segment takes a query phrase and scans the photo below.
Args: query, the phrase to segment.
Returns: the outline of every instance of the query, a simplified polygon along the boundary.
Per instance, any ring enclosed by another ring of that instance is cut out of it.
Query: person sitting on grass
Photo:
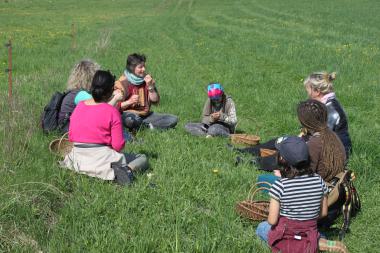
[[[202,123],[187,123],[185,126],[186,131],[194,135],[199,136],[207,136],[205,137],[214,136],[228,136],[232,133],[234,133],[237,122],[236,110],[234,102],[231,97],[225,94],[223,87],[220,83],[210,83],[207,88],[208,96],[203,109],[202,118]]]
[[[67,167],[80,173],[106,180],[114,180],[120,184],[130,183],[133,178],[133,172],[144,170],[148,168],[148,161],[146,156],[142,154],[125,154],[120,151],[124,148],[125,142],[123,136],[123,130],[120,113],[117,109],[108,103],[112,98],[114,89],[115,77],[108,71],[100,70],[96,72],[92,81],[91,90],[92,99],[80,102],[71,115],[69,133],[69,139],[73,144],[73,148],[70,153],[66,155],[62,164]]]
[[[337,76],[335,72],[329,74],[328,72],[315,72],[308,76],[304,82],[305,88],[310,99],[314,99],[319,101],[326,105],[328,118],[327,123],[328,128],[335,132],[343,144],[344,146],[347,160],[352,150],[352,146],[350,136],[348,130],[348,122],[347,117],[333,90],[333,82]]]
[[[314,173],[319,174],[326,182],[330,182],[337,175],[345,170],[345,162],[346,160],[344,147],[337,135],[327,127],[327,121],[328,120],[327,113],[327,109],[325,105],[317,100],[310,99],[305,101],[300,102],[297,108],[297,112],[298,118],[305,132],[302,137],[306,142],[309,149],[310,159],[310,167]],[[274,171],[275,176],[269,175],[259,175],[258,179],[259,183],[263,181],[272,183],[280,177],[279,170]]]
[[[120,104],[121,109],[123,112],[123,122],[126,128],[132,131],[136,131],[143,126],[147,126],[151,128],[164,129],[174,128],[178,121],[178,117],[168,114],[163,114],[150,111],[151,104],[159,104],[160,98],[155,81],[150,74],[147,74],[145,66],[146,62],[146,57],[141,54],[133,53],[127,57],[126,68],[122,76],[115,82],[115,89],[120,91],[123,96],[122,102]]]
[[[345,169],[346,153],[343,145],[337,134],[328,128],[328,108],[322,103],[317,100],[311,99],[299,103],[297,109],[297,113],[299,121],[306,132],[303,137],[307,142],[309,150],[311,162],[311,169],[322,177],[326,182],[330,182],[334,177]]]
[[[63,99],[59,112],[58,117],[58,123],[60,130],[64,133],[68,132],[69,128],[70,121],[70,117],[74,110],[81,100],[82,101],[93,98],[92,97],[89,91],[93,77],[96,71],[100,70],[100,65],[92,60],[88,59],[84,59],[75,64],[75,65],[71,71],[67,83],[67,87],[66,89],[68,93]],[[116,105],[119,100],[121,100],[121,96],[115,96],[108,102],[112,105]]]
[[[318,248],[322,250],[341,252],[347,252],[345,245],[338,241],[328,241],[320,237],[317,227],[317,219],[327,215],[327,199],[328,189],[322,178],[311,169],[309,165],[309,154],[307,145],[302,138],[294,136],[289,137],[279,138],[275,145],[279,153],[279,165],[281,169],[282,178],[274,182],[269,192],[270,197],[269,212],[268,219],[257,226],[256,234],[270,246],[273,252],[292,253],[317,252]]]
[[[346,164],[351,153],[352,147],[351,140],[348,131],[348,124],[346,115],[343,109],[338,101],[334,92],[333,91],[333,80],[335,80],[336,75],[334,72],[330,74],[326,72],[315,72],[308,76],[305,81],[304,84],[306,90],[309,98],[317,100],[326,105],[327,109],[327,126],[331,131],[335,132],[344,146],[346,158]],[[256,156],[260,156],[260,149],[275,149],[274,145],[277,138],[275,138],[268,141],[257,146],[239,149],[234,149],[243,153],[250,153]]]

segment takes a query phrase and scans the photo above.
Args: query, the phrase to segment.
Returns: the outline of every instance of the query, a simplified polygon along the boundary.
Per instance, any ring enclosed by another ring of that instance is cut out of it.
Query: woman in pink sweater
[[[111,99],[121,99],[122,97],[120,93],[113,94],[115,78],[110,72],[98,70],[95,74],[92,82],[91,91],[92,99],[80,102],[72,114],[70,119],[69,138],[74,144],[72,151],[66,156],[63,162],[65,166],[78,172],[106,180],[114,180],[121,184],[129,183],[133,178],[133,171],[146,169],[148,165],[147,156],[140,154],[126,154],[119,152],[124,148],[125,142],[123,137],[123,133],[120,112],[114,107],[106,103]]]

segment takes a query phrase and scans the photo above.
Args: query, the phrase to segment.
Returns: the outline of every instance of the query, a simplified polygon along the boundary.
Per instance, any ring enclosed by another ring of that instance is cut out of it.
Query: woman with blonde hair
[[[305,79],[304,84],[306,90],[309,98],[316,100],[326,105],[327,111],[327,127],[337,135],[344,146],[346,159],[347,161],[352,150],[352,146],[350,136],[348,130],[348,124],[347,117],[333,90],[333,81],[336,77],[336,73],[320,72],[314,72]],[[243,153],[250,153],[256,156],[260,155],[260,149],[275,149],[274,145],[277,137],[262,144],[247,148],[233,149]]]
[[[96,72],[96,71],[100,70],[100,65],[94,61],[90,59],[83,59],[74,65],[68,78],[66,91],[67,93],[62,102],[58,118],[59,129],[63,132],[67,132],[69,128],[70,117],[75,108],[79,103],[81,101],[87,100],[93,98],[89,91],[91,86],[91,83]],[[119,96],[114,96],[109,102],[109,104],[114,105],[121,99],[121,95]]]
[[[352,146],[350,136],[348,130],[348,124],[347,117],[341,105],[337,99],[333,87],[333,82],[336,77],[336,72],[330,73],[323,71],[325,72],[315,72],[308,76],[304,82],[305,88],[310,99],[314,99],[319,101],[326,105],[327,109],[327,117],[328,115],[327,124],[328,128],[337,134],[344,146],[347,159],[351,152]]]

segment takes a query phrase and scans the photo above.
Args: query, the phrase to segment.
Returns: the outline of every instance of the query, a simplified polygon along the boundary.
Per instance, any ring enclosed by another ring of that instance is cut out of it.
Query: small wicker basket
[[[265,200],[254,200],[255,196],[258,192],[262,190],[266,190],[268,191],[271,185],[272,184],[270,184],[266,182],[259,182],[254,185],[251,189],[248,196],[248,199],[240,202],[236,204],[236,212],[242,217],[247,218],[254,221],[262,221],[267,219],[269,212],[269,201]],[[258,185],[263,185],[261,184],[265,184],[269,185],[265,187],[261,187],[257,188]]]
[[[277,155],[278,152],[276,150],[266,149],[260,148],[260,157],[266,157],[273,156]]]
[[[52,153],[61,157],[65,157],[72,149],[73,147],[73,143],[68,140],[70,139],[66,138],[66,137],[68,133],[66,133],[60,138],[55,139],[49,143],[49,151]]]
[[[251,146],[257,145],[259,143],[260,139],[260,137],[255,135],[243,134],[231,134],[230,136],[232,144],[241,144]]]

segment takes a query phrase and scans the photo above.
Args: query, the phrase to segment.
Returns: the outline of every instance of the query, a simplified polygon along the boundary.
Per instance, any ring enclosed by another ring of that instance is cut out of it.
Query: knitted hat
[[[208,85],[207,89],[208,91],[208,97],[211,99],[217,99],[221,97],[224,93],[224,90],[221,84],[217,83],[213,83],[213,84]]]

